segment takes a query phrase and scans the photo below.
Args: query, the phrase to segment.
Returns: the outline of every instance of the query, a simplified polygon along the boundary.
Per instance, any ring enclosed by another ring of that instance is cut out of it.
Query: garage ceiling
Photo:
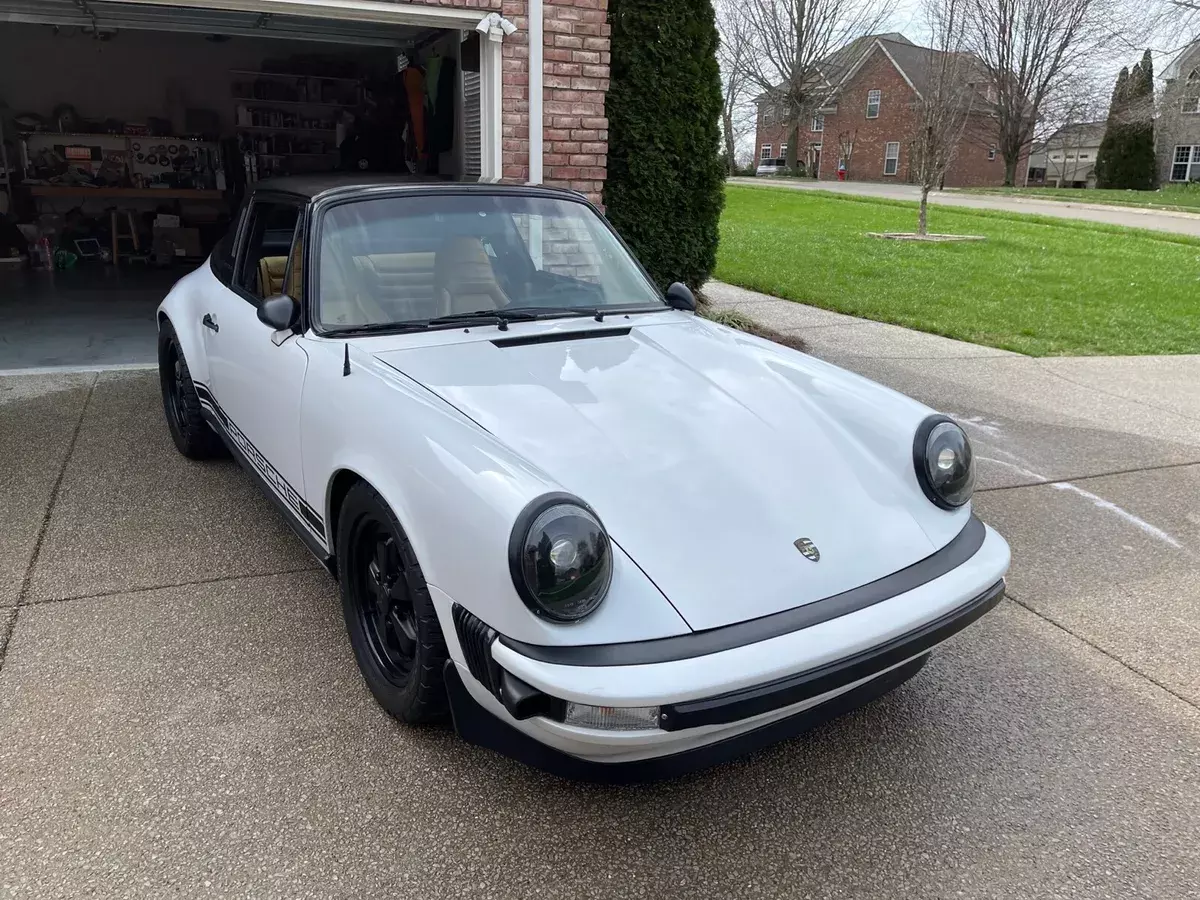
[[[273,13],[151,4],[143,2],[126,3],[103,0],[0,0],[0,22],[59,25],[104,33],[125,29],[181,32],[303,40],[370,46],[403,46],[428,33],[428,29],[415,26],[325,18],[318,19]]]

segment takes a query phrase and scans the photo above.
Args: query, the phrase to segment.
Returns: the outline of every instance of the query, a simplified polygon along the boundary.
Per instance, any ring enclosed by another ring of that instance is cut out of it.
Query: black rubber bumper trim
[[[547,646],[530,644],[500,635],[499,642],[523,656],[548,663],[573,666],[615,666],[652,664],[698,657],[762,641],[813,626],[896,597],[946,574],[972,557],[983,544],[987,529],[973,515],[961,532],[944,547],[911,566],[854,589],[797,607],[743,622],[683,635],[644,641],[601,645]]]
[[[871,676],[929,650],[974,622],[999,603],[1004,593],[1005,584],[1002,579],[981,594],[947,614],[919,628],[863,653],[777,681],[710,698],[664,706],[660,710],[659,727],[667,731],[732,723],[806,701]]]
[[[608,784],[644,783],[679,777],[726,762],[795,736],[860,707],[889,692],[917,674],[929,658],[925,655],[914,659],[828,701],[754,730],[707,745],[667,756],[619,763],[601,763],[572,756],[545,745],[492,714],[477,703],[465,687],[452,660],[446,661],[445,676],[455,730],[463,739],[559,777],[580,781]]]

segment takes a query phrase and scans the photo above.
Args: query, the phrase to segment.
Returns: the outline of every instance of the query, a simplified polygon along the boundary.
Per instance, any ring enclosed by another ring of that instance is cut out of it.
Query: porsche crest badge
[[[814,543],[808,538],[803,537],[798,539],[794,542],[794,546],[808,559],[814,562],[820,561],[820,552]]]

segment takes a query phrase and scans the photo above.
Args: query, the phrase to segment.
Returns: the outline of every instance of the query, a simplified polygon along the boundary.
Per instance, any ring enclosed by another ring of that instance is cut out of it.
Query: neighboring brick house
[[[797,161],[804,163],[807,172],[823,179],[836,179],[845,150],[850,150],[846,171],[848,180],[882,182],[911,180],[911,140],[918,124],[920,91],[928,83],[933,50],[915,45],[900,34],[891,33],[862,38],[830,57],[821,68],[821,83],[814,88],[828,92],[824,104],[800,132],[801,147],[797,148]],[[1004,161],[996,146],[994,120],[983,110],[989,86],[980,83],[981,113],[971,115],[954,160],[945,174],[945,187],[1003,185]],[[768,100],[760,98],[755,159],[781,159],[786,153],[787,133]],[[1024,160],[1017,171],[1024,172]]]
[[[1159,178],[1162,183],[1175,182],[1200,181],[1200,40],[1185,49],[1164,72],[1165,85],[1156,126],[1156,147],[1159,169]]]

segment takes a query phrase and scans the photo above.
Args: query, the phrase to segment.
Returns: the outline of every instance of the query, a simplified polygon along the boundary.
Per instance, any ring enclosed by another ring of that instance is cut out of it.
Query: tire
[[[158,350],[160,383],[166,420],[174,443],[181,454],[193,460],[201,460],[225,455],[226,451],[222,441],[203,418],[199,399],[175,331],[169,322],[164,322],[159,332]]]
[[[399,522],[379,493],[364,481],[350,488],[339,512],[337,538],[337,567],[345,621],[352,648],[366,684],[381,706],[390,714],[403,722],[416,724],[444,720],[449,708],[442,670],[449,654],[419,563]]]

